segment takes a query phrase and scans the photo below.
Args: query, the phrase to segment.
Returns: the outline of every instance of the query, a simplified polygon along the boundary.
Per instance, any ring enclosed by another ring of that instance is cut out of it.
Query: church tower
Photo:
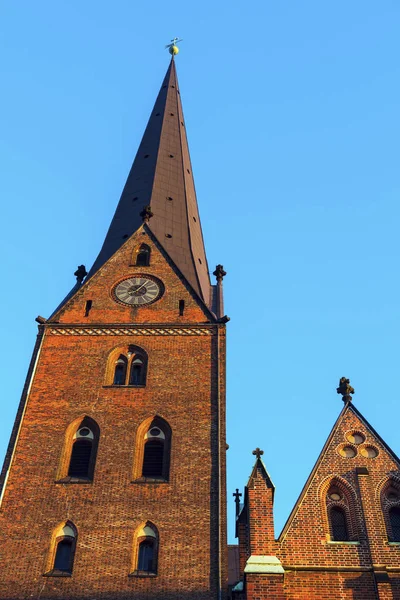
[[[0,479],[0,600],[44,599],[115,600],[219,600],[226,597],[225,384],[225,322],[222,298],[223,269],[220,264],[215,271],[217,285],[211,285],[200,222],[175,63],[172,57],[101,251],[88,274],[83,266],[77,268],[77,285],[48,319],[39,318],[39,332]]]

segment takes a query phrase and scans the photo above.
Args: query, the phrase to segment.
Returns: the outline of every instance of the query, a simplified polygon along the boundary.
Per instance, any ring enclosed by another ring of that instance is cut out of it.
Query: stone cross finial
[[[337,389],[337,393],[342,395],[343,398],[342,398],[344,402],[352,402],[352,396],[350,395],[355,393],[354,389],[350,384],[350,380],[344,377],[342,377],[339,382],[339,386]]]
[[[257,448],[251,453],[257,457],[257,459],[261,459],[260,458],[264,453],[264,451],[257,447]]]
[[[82,283],[83,279],[86,277],[87,273],[86,269],[84,265],[80,265],[74,274],[76,277],[78,283]]]
[[[217,265],[215,270],[213,273],[213,274],[216,278],[218,283],[220,283],[226,275],[227,274],[224,270],[222,265],[218,264],[220,265]]]
[[[149,221],[153,215],[150,205],[148,205],[144,207],[144,209],[140,212],[140,216],[141,216],[144,223]]]
[[[240,511],[240,498],[242,495],[242,493],[239,493],[239,489],[237,488],[236,487],[236,492],[232,494],[235,498],[236,511],[236,515],[237,517]]]

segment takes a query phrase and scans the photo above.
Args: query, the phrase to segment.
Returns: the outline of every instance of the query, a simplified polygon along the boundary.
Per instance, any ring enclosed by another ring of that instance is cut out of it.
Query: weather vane
[[[165,47],[166,49],[168,48],[169,49],[169,53],[173,56],[177,55],[179,51],[179,49],[176,44],[184,40],[174,37],[171,41],[171,43],[166,45]]]

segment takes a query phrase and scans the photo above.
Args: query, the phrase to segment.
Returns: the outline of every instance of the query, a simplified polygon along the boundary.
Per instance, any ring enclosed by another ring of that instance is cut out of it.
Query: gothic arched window
[[[127,358],[123,355],[120,355],[118,359],[116,360],[115,365],[114,376],[113,385],[125,385],[126,381],[127,364],[128,364]]]
[[[150,257],[151,251],[149,246],[145,244],[141,244],[141,245],[137,251],[136,258],[136,266],[149,266],[150,264]]]
[[[106,371],[106,385],[121,386],[131,386],[140,387],[146,385],[148,359],[147,354],[143,349],[132,344],[127,347],[114,349],[109,357],[108,364]]]
[[[157,575],[158,561],[159,538],[157,529],[152,523],[148,521],[136,531],[134,541],[133,576],[152,576]]]
[[[96,422],[89,417],[85,417],[76,421],[68,428],[59,471],[59,476],[58,481],[64,483],[70,483],[91,482],[93,479],[100,431]]]
[[[346,480],[340,477],[335,477],[323,486],[322,491],[325,497],[325,508],[326,512],[329,537],[331,541],[340,542],[356,541],[358,537],[358,530],[355,507],[355,495],[353,490]]]
[[[144,481],[168,481],[169,477],[171,442],[171,429],[166,421],[159,416],[142,423],[138,430],[135,457],[134,479]]]
[[[54,532],[51,546],[49,570],[46,574],[48,576],[68,576],[72,574],[77,538],[77,532],[76,528],[72,522],[68,521],[63,525],[62,525]]]

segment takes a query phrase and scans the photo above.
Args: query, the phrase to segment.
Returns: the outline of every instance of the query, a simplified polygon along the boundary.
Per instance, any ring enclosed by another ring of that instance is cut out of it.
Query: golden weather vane
[[[174,37],[171,41],[171,43],[166,45],[165,47],[166,49],[168,48],[169,49],[169,53],[173,56],[177,55],[179,51],[178,45],[176,44],[184,40]]]

